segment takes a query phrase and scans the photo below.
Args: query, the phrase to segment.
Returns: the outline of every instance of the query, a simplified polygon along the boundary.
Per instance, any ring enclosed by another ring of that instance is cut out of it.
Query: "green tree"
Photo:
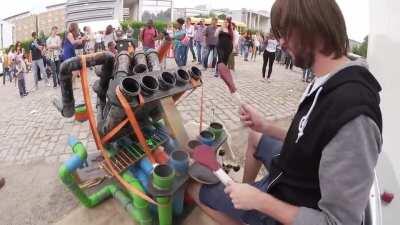
[[[368,37],[367,35],[364,39],[364,41],[358,46],[354,46],[352,50],[353,53],[361,56],[365,58],[367,57],[368,47]]]
[[[225,20],[226,19],[226,15],[224,14],[220,14],[220,16],[219,14],[217,18],[221,20]]]

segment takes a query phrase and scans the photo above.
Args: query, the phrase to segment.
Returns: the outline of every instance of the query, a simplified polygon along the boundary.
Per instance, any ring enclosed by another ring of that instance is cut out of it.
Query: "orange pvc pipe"
[[[128,123],[128,119],[127,118],[122,121],[115,127],[109,132],[101,139],[102,144],[106,144],[115,134],[119,131]]]
[[[92,105],[89,89],[88,75],[87,71],[86,60],[85,55],[82,55],[81,58],[82,68],[80,72],[81,76],[82,91],[88,115],[89,123],[95,142],[102,155],[105,160],[106,165],[118,182],[123,186],[129,191],[137,195],[147,201],[153,204],[158,205],[158,203],[141,191],[137,189],[132,186],[122,178],[113,166],[111,161],[101,141],[101,138],[96,126],[96,123],[93,110]]]

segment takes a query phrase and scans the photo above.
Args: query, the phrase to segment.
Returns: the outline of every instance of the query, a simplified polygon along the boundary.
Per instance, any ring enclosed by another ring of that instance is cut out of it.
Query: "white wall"
[[[397,179],[400,182],[400,87],[400,69],[399,65],[400,43],[400,1],[396,0],[370,0],[370,30],[368,56],[368,61],[370,65],[370,69],[377,78],[382,86],[381,99],[381,107],[383,114],[383,139],[384,143],[383,150],[387,155],[394,167]]]
[[[2,30],[0,30],[0,45],[0,49],[9,47],[12,43],[13,45],[13,33],[12,26],[10,23],[3,21],[1,21],[0,24],[0,29],[2,28]]]
[[[400,179],[400,87],[400,69],[399,65],[400,43],[400,0],[370,0],[370,30],[368,54],[368,60],[371,72],[377,77],[382,87],[381,98],[381,107],[383,115],[383,148],[378,163],[376,171],[377,171],[380,190],[394,193],[395,197],[391,204],[384,204],[382,207],[382,224],[387,225],[398,225],[400,220],[400,200],[399,202],[400,187],[399,183]]]

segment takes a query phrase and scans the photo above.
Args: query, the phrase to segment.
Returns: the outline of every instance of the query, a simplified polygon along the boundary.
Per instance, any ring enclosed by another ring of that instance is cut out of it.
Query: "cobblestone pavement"
[[[38,91],[33,91],[25,98],[19,98],[17,87],[13,84],[8,83],[4,86],[0,83],[0,165],[23,164],[36,160],[45,160],[50,163],[63,161],[69,157],[71,151],[66,143],[69,135],[73,135],[79,138],[87,147],[89,152],[97,151],[87,123],[81,123],[61,117],[54,107],[51,102],[54,96],[60,95],[60,88],[46,87],[41,81]],[[299,70],[291,71],[284,69],[282,65],[275,64],[271,83],[261,82],[261,70],[262,62],[260,57],[254,62],[245,62],[237,56],[235,75],[239,91],[245,101],[255,105],[267,118],[274,120],[288,117],[296,110],[297,104],[306,85],[300,81],[301,74]],[[205,122],[211,121],[213,108],[215,113],[214,120],[223,122],[229,130],[239,125],[239,119],[236,106],[231,103],[231,98],[222,80],[214,77],[211,71],[206,71],[203,76],[204,84],[204,100]],[[179,103],[178,108],[184,121],[199,121],[200,115],[200,105],[201,87]],[[27,75],[27,88],[32,90],[33,84],[32,73]],[[82,101],[81,93],[78,89],[75,93],[76,102]],[[174,61],[170,60],[168,64],[172,67]]]

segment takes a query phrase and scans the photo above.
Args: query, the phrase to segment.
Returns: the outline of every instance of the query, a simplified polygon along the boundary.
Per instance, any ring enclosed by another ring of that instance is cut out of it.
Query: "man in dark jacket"
[[[282,47],[292,57],[294,65],[301,68],[310,68],[316,78],[306,89],[289,130],[284,130],[267,121],[251,105],[243,104],[240,110],[242,122],[251,129],[245,161],[243,183],[231,183],[224,187],[220,184],[211,186],[195,184],[190,185],[189,191],[194,199],[207,214],[220,224],[240,225],[244,223],[252,225],[271,224],[304,225],[360,225],[364,219],[364,214],[368,201],[370,189],[374,179],[374,171],[382,143],[382,119],[379,105],[380,101],[379,94],[381,87],[374,77],[362,63],[352,62],[346,57],[349,45],[343,16],[335,0],[276,0],[271,11],[271,24],[274,35],[279,40]],[[253,182],[262,164],[267,167],[270,174],[259,181]]]

